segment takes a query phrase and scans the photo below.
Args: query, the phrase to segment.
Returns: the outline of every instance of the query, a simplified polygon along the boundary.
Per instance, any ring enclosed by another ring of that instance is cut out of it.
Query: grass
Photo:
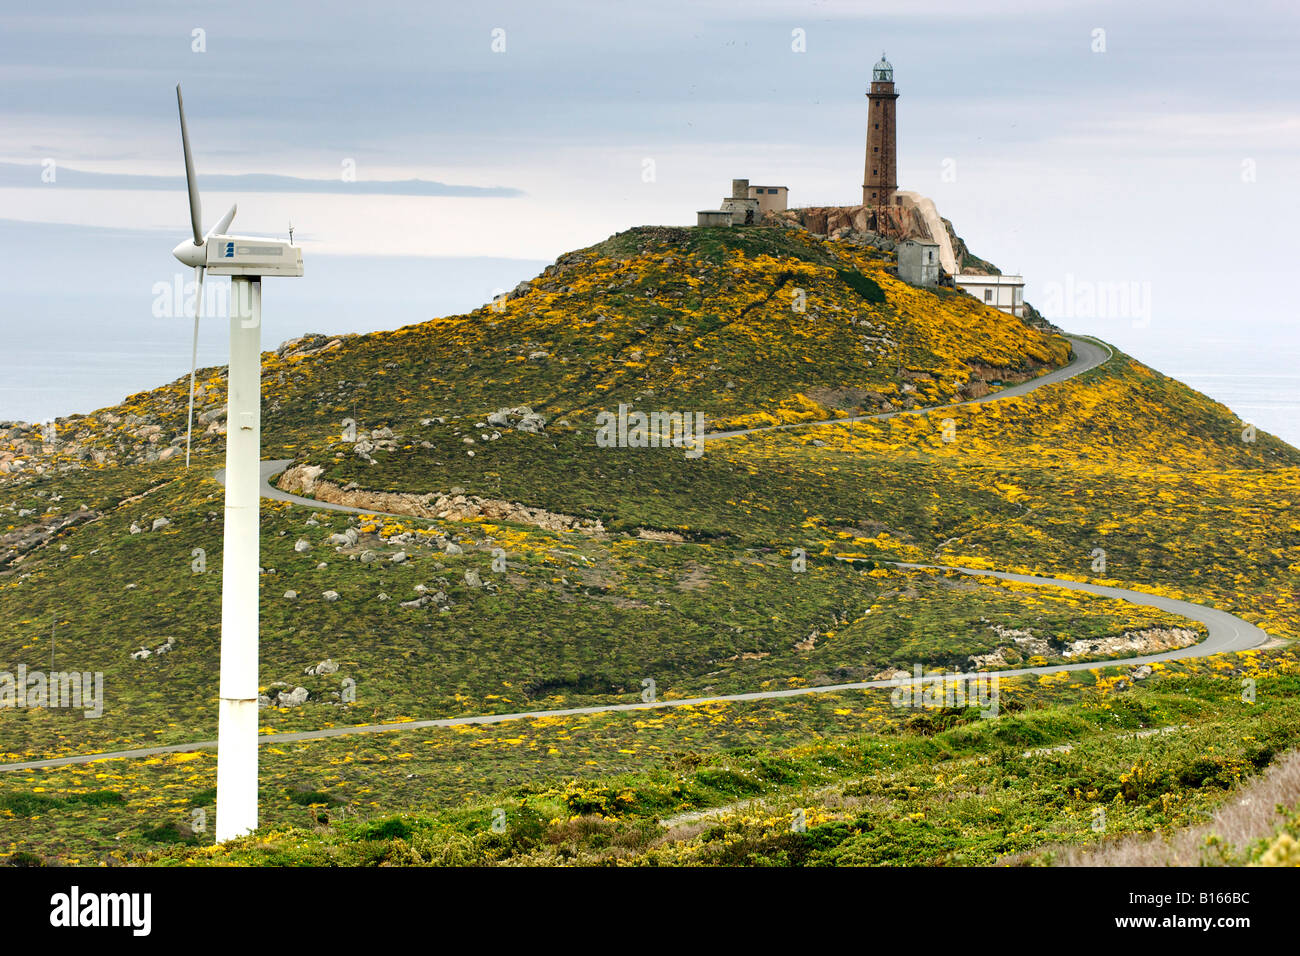
[[[263,731],[632,701],[650,676],[664,699],[866,680],[899,668],[969,669],[971,656],[1005,646],[1011,661],[1036,664],[1004,631],[1032,630],[1055,660],[1070,641],[1187,624],[1170,615],[1086,595],[892,567],[899,560],[1030,571],[1150,590],[1229,609],[1282,637],[1300,636],[1294,506],[1300,491],[1300,452],[1261,432],[1250,442],[1232,412],[1121,354],[1097,370],[1017,399],[852,425],[812,426],[714,442],[694,461],[677,449],[597,448],[594,415],[618,405],[705,412],[713,428],[788,424],[954,401],[982,382],[1029,377],[1066,361],[1066,343],[955,292],[918,290],[895,279],[890,256],[787,229],[639,229],[565,256],[501,307],[352,339],[308,355],[269,353],[264,362],[264,454],[319,465],[335,487],[406,495],[465,494],[603,522],[604,533],[558,531],[486,518],[357,518],[295,505],[263,503],[260,673],[265,693],[304,686],[307,704],[263,711]],[[240,862],[338,862],[977,863],[1096,843],[1090,814],[1105,805],[1110,835],[1187,827],[1293,743],[1292,651],[1180,665],[1128,691],[1120,670],[1006,684],[1002,717],[898,710],[881,691],[265,746],[262,817],[271,829],[220,858]],[[55,451],[27,450],[21,472],[0,479],[0,671],[56,666],[103,672],[108,703],[100,720],[54,710],[0,709],[8,760],[208,739],[215,735],[222,493],[211,477],[222,436],[204,432],[195,465],[133,463],[155,423],[164,445],[183,433],[184,389],[180,381],[60,425]],[[15,861],[131,859],[164,845],[207,843],[193,811],[213,812],[213,755],[201,753],[0,775],[0,821]],[[524,403],[548,416],[543,434],[485,428],[488,411]],[[360,457],[341,436],[342,419],[395,431],[395,448]],[[200,411],[222,402],[222,371],[204,372]],[[1245,708],[1232,681],[1258,675],[1262,702]],[[1186,724],[1192,729],[1144,739],[1133,730]],[[1067,743],[1075,749],[1029,760],[1021,752]],[[158,861],[203,861],[208,851],[181,850]],[[660,818],[714,812],[666,831]],[[794,808],[805,809],[807,833],[788,831]],[[329,537],[351,527],[358,543],[339,548]],[[495,808],[507,809],[506,834],[490,829]],[[340,668],[325,676],[304,673],[327,658]]]

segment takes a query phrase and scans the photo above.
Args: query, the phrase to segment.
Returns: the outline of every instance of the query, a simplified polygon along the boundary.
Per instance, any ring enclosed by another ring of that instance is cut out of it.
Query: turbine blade
[[[204,266],[196,267],[196,291],[195,314],[192,344],[192,357],[189,394],[185,468],[189,469],[191,448],[197,354],[197,342],[199,331],[199,322],[202,306],[202,291],[205,271]]]
[[[193,237],[195,245],[203,245],[203,239],[201,225],[201,209],[193,161],[184,111],[180,85],[178,84],[176,89],[188,190]]]
[[[227,230],[230,226],[236,214],[238,204],[234,204],[221,220],[209,230],[205,237],[215,235],[225,235]]]

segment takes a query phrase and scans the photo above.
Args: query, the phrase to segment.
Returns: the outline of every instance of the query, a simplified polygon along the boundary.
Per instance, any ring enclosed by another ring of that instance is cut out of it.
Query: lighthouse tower
[[[892,206],[897,188],[896,169],[896,102],[898,95],[894,88],[892,67],[882,52],[882,58],[873,68],[870,90],[867,94],[869,102],[862,205],[870,207]]]

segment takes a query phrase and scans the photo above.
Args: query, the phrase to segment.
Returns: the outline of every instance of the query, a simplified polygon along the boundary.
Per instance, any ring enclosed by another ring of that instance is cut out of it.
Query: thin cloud
[[[444,183],[422,179],[345,181],[341,179],[316,179],[259,173],[230,175],[199,174],[200,190],[214,192],[309,193],[343,195],[388,195],[497,198],[523,197],[523,191],[510,187],[485,187]],[[184,177],[117,173],[100,173],[58,165],[55,169],[56,181],[59,186],[77,189],[176,190],[185,190]],[[0,187],[27,188],[42,182],[42,164],[0,163]]]

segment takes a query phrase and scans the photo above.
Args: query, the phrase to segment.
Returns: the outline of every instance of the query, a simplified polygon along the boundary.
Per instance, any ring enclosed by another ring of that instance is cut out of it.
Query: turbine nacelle
[[[206,270],[210,275],[299,277],[303,275],[302,249],[288,242],[270,238],[213,234],[209,234],[204,244]]]

